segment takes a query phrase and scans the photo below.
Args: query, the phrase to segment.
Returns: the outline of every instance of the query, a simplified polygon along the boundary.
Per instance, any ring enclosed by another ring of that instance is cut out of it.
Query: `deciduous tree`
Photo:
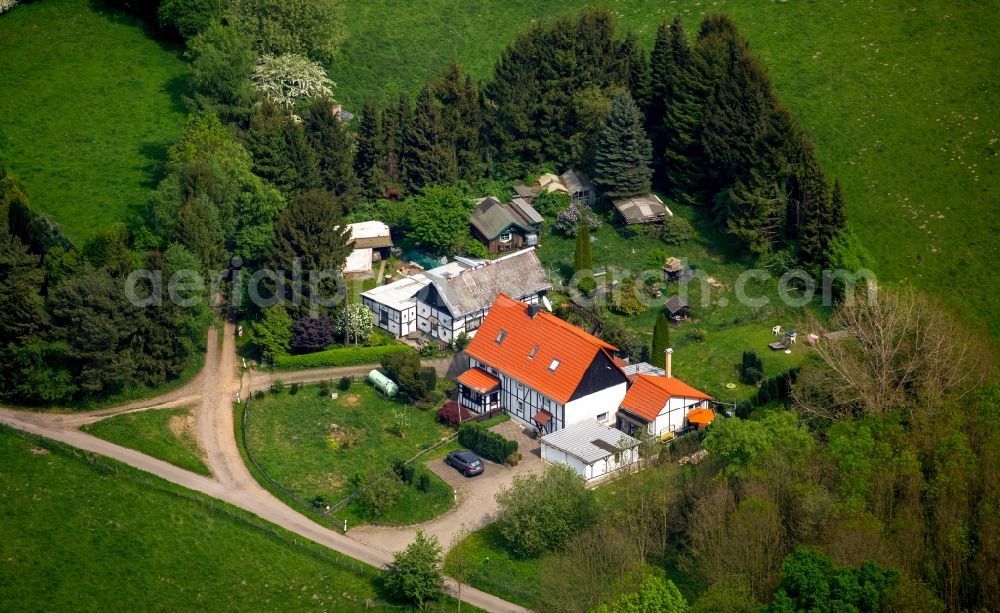
[[[443,578],[441,572],[442,550],[437,538],[418,529],[414,541],[402,551],[395,554],[392,562],[386,566],[385,584],[388,590],[398,598],[417,603],[421,608],[429,601],[439,596],[443,588]]]

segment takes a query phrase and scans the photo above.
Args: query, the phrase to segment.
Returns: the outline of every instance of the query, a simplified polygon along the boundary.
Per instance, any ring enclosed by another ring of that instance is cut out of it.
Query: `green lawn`
[[[186,69],[177,49],[151,40],[138,24],[120,14],[101,12],[90,0],[47,0],[18,6],[0,17],[0,55],[3,59],[0,83],[0,153],[25,184],[34,206],[54,217],[68,236],[77,242],[125,218],[131,208],[144,205],[161,172],[167,146],[181,136],[185,114],[181,97],[186,88]]]
[[[146,410],[109,417],[84,427],[84,431],[117,444],[134,449],[163,460],[190,471],[205,475],[211,474],[204,461],[194,433],[195,424],[193,410],[186,408],[158,410]]]
[[[541,610],[539,577],[542,573],[544,558],[515,559],[507,550],[504,539],[494,523],[470,534],[448,553],[445,563],[445,573],[477,588],[526,607]]]
[[[613,11],[623,27],[635,30],[643,43],[651,45],[657,23],[679,12],[692,35],[705,11],[731,13],[774,78],[777,91],[815,140],[824,167],[842,180],[852,225],[875,257],[880,278],[889,281],[908,281],[948,302],[972,323],[986,323],[994,339],[1000,338],[1000,313],[993,295],[1000,282],[995,237],[1000,229],[995,203],[1000,199],[997,158],[1000,147],[1000,89],[996,67],[1000,13],[994,4],[937,0],[919,3],[888,0],[871,3],[805,2],[695,1],[651,4],[642,0],[615,0],[601,3]],[[436,75],[453,56],[477,78],[487,78],[503,47],[532,20],[598,3],[581,0],[512,0],[508,2],[420,0],[407,4],[407,11],[389,0],[348,0],[349,37],[331,70],[339,98],[356,109],[366,97],[390,98]]]
[[[355,492],[354,477],[372,467],[388,469],[394,459],[408,459],[449,435],[452,431],[436,422],[436,411],[417,409],[401,401],[383,397],[366,384],[355,383],[348,392],[338,391],[338,400],[319,395],[317,386],[304,386],[295,396],[286,391],[277,395],[268,393],[262,398],[252,400],[246,435],[248,447],[269,475],[308,502],[320,497],[330,505]],[[412,485],[405,488],[402,498],[379,517],[374,517],[356,500],[336,514],[337,519],[348,519],[349,526],[372,522],[395,525],[418,523],[432,518],[448,510],[453,502],[453,490],[436,475],[431,474],[431,490],[425,494]],[[357,428],[363,432],[360,442],[349,448],[333,448],[330,444],[330,434],[334,425],[344,428]],[[409,421],[404,438],[389,432],[393,411],[404,411]]]
[[[673,361],[673,374],[720,400],[733,402],[750,396],[756,388],[739,383],[737,369],[744,350],[754,350],[762,357],[766,377],[777,374],[802,363],[811,353],[805,341],[794,346],[791,354],[770,351],[766,346],[777,339],[770,332],[774,325],[802,330],[803,311],[785,305],[779,300],[777,278],[746,284],[747,296],[768,298],[769,304],[757,308],[743,304],[735,296],[736,279],[746,268],[742,262],[718,251],[715,246],[725,243],[704,224],[697,224],[700,232],[695,238],[677,246],[666,245],[662,241],[644,236],[626,237],[622,227],[606,223],[594,233],[593,258],[596,267],[613,266],[635,274],[650,270],[659,276],[659,266],[652,266],[651,253],[680,257],[703,272],[705,283],[699,281],[688,283],[688,301],[692,305],[691,320],[671,328],[671,344],[675,350]],[[575,239],[547,232],[537,253],[547,268],[563,278],[572,273]],[[650,343],[657,313],[667,296],[679,292],[678,284],[671,283],[659,301],[652,301],[645,312],[634,317],[611,316],[624,321]],[[677,205],[676,214],[695,218],[690,210]],[[809,310],[821,316],[826,310],[817,305]],[[704,341],[695,338],[695,330],[705,335]],[[735,383],[735,389],[725,388],[727,383]]]
[[[272,526],[247,513],[107,460],[90,460],[61,445],[46,443],[39,447],[5,429],[0,429],[0,588],[5,611],[69,610],[77,611],[360,610],[368,598],[378,607],[388,607],[378,593],[376,570]]]

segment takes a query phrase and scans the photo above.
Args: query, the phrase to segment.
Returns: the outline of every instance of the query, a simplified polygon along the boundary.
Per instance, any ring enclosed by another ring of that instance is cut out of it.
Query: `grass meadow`
[[[378,593],[378,571],[274,527],[249,514],[116,463],[83,454],[56,443],[30,441],[0,427],[0,558],[0,591],[4,610],[21,611],[62,610],[85,611],[143,610],[361,610],[369,598],[380,608],[388,608]]]
[[[993,294],[1000,281],[996,235],[1000,232],[998,156],[1000,147],[1000,74],[996,69],[1000,13],[992,3],[888,0],[876,2],[759,2],[724,0],[708,3],[691,0],[651,3],[640,0],[612,0],[601,3],[615,13],[621,27],[634,30],[648,49],[660,21],[680,13],[692,37],[704,12],[723,12],[732,15],[775,81],[777,91],[815,140],[824,167],[843,182],[851,224],[877,261],[877,272],[884,281],[909,282],[944,301],[972,324],[986,326],[994,340],[1000,339],[1000,312]],[[454,57],[476,78],[487,78],[503,47],[531,21],[597,3],[576,0],[512,0],[508,2],[420,0],[407,3],[405,10],[391,0],[348,0],[349,37],[331,70],[340,100],[355,108],[367,97],[388,99],[433,77]]]
[[[270,476],[301,498],[310,501],[320,498],[331,506],[356,491],[353,477],[370,469],[388,470],[394,460],[406,460],[451,434],[451,430],[436,421],[436,410],[419,409],[400,401],[383,397],[365,383],[355,383],[347,392],[339,391],[337,400],[318,394],[318,386],[304,386],[294,396],[287,391],[276,394],[269,393],[251,402],[246,432],[247,447]],[[350,526],[366,523],[404,525],[426,521],[447,511],[453,503],[453,490],[417,460],[418,471],[427,471],[430,479],[430,490],[422,493],[412,484],[406,486],[400,499],[380,516],[372,516],[359,500],[353,501],[335,515],[338,520],[347,519]],[[331,433],[338,429],[357,429],[361,439],[351,446],[331,446]],[[403,412],[407,421],[402,437],[390,431],[394,412]],[[270,486],[264,478],[261,485]],[[433,451],[428,457],[438,457]]]
[[[137,23],[117,13],[101,11],[89,0],[48,0],[21,5],[0,17],[0,135],[0,156],[6,159],[11,170],[25,183],[31,203],[57,221],[67,235],[77,243],[125,218],[132,207],[144,205],[160,176],[167,147],[181,136],[186,113],[180,100],[186,87],[186,67],[178,48],[153,41]]]
[[[182,468],[204,475],[212,474],[203,461],[203,454],[197,442],[194,432],[195,424],[193,410],[186,408],[151,410],[138,411],[109,417],[83,427],[84,431],[98,437],[120,445],[134,449]]]

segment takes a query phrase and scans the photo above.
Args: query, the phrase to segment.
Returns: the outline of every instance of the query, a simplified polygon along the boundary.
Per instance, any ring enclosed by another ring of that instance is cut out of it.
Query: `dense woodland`
[[[711,14],[691,37],[679,18],[661,25],[653,49],[646,50],[602,9],[533,24],[504,50],[487,82],[475,82],[454,62],[412,98],[404,93],[389,105],[367,102],[350,125],[333,114],[333,85],[322,66],[333,59],[343,32],[344,6],[335,0],[165,0],[160,3],[119,0],[109,3],[140,16],[163,35],[183,38],[190,67],[189,117],[184,137],[170,148],[161,181],[134,218],[76,246],[31,205],[18,179],[0,172],[0,324],[8,364],[0,373],[0,399],[30,405],[81,404],[169,382],[197,364],[213,314],[208,289],[179,291],[182,298],[200,298],[199,306],[137,307],[126,299],[126,278],[136,269],[161,271],[164,284],[176,270],[221,271],[222,290],[234,280],[233,270],[278,269],[340,269],[350,249],[343,228],[346,221],[379,218],[433,253],[483,255],[466,226],[472,199],[546,170],[584,169],[602,190],[596,214],[607,214],[609,198],[658,191],[693,207],[740,244],[750,262],[815,269],[848,259],[842,191],[821,167],[806,131],[779,101],[768,76],[729,17]],[[720,420],[702,441],[711,459],[692,467],[663,463],[624,483],[614,511],[590,511],[547,552],[541,580],[552,610],[841,611],[985,610],[999,603],[1000,515],[1000,391],[992,386],[991,350],[924,298],[887,292],[876,307],[844,304],[834,319],[857,339],[827,351],[746,417]],[[276,322],[284,344],[322,349],[336,310],[319,306],[320,318],[308,317],[315,297],[307,291],[301,303],[260,313],[248,299],[230,305],[242,316]],[[699,596],[688,604],[662,571],[689,579]],[[544,214],[556,216],[567,203],[540,203]],[[144,279],[135,292],[147,296],[152,280]]]

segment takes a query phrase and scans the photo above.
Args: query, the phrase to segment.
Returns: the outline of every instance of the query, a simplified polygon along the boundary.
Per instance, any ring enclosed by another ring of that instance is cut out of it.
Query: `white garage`
[[[588,419],[541,437],[541,457],[545,462],[567,464],[588,482],[635,463],[639,458],[639,441],[618,430],[604,425],[593,419]]]

